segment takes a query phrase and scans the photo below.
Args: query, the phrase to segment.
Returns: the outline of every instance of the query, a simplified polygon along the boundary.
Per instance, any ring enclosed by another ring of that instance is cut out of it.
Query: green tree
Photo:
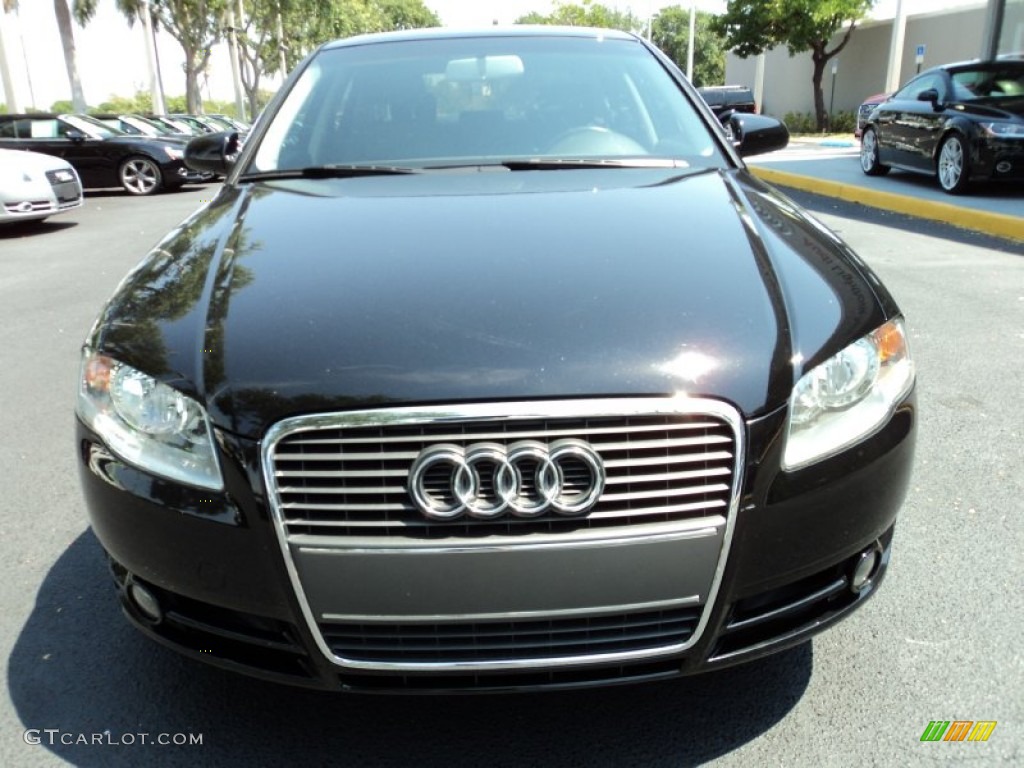
[[[812,80],[816,120],[819,130],[826,130],[828,120],[822,87],[822,80],[828,61],[834,57],[846,46],[858,22],[874,4],[873,0],[759,0],[729,0],[726,13],[718,17],[715,23],[718,30],[725,38],[726,46],[744,58],[759,54],[772,47],[785,44],[791,55],[811,50],[813,66]],[[847,24],[846,30],[830,51],[827,46],[836,34]]]
[[[329,40],[367,32],[416,28],[440,25],[440,19],[419,0],[243,0],[244,18],[236,21],[242,82],[251,114],[257,114],[260,107],[260,82],[263,77],[281,71],[281,51],[285,54],[285,67],[288,71],[315,47]]]
[[[696,14],[693,71],[690,78],[696,86],[716,85],[724,82],[725,70],[725,40],[713,25],[714,15],[699,10]],[[689,42],[689,9],[677,5],[665,8],[654,17],[652,28],[652,41],[685,72]]]
[[[199,86],[199,77],[206,69],[210,58],[212,47],[222,39],[225,29],[225,13],[228,0],[149,0],[150,11],[154,24],[166,30],[180,45],[185,55],[186,99],[188,113],[201,113],[202,104]],[[133,25],[139,18],[145,6],[144,0],[116,0],[118,7]]]
[[[441,22],[436,13],[425,6],[422,0],[376,0],[374,3],[378,8],[383,19],[387,30],[399,30],[423,28],[440,26]]]
[[[531,24],[581,26],[618,29],[631,32],[640,32],[644,27],[644,21],[630,12],[622,12],[588,0],[581,0],[581,3],[556,2],[553,11],[548,15],[532,12],[516,20],[516,24]]]

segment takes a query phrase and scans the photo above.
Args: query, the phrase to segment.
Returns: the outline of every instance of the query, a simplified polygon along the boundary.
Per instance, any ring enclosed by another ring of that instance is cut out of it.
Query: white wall
[[[926,45],[923,69],[939,64],[977,58],[984,47],[985,8],[984,4],[966,10],[921,14],[907,18],[900,82],[906,82],[916,73],[915,54],[918,45]],[[839,55],[834,94],[834,111],[853,111],[867,97],[884,90],[892,25],[890,21],[868,22],[856,28],[848,44]],[[812,64],[809,51],[791,57],[784,45],[767,52],[762,112],[782,118],[788,112],[813,113]],[[754,87],[756,58],[742,59],[730,53],[726,59],[726,83]],[[828,63],[822,82],[826,109],[829,108],[832,90],[831,67],[834,59]],[[841,37],[837,37],[828,47],[833,48]]]

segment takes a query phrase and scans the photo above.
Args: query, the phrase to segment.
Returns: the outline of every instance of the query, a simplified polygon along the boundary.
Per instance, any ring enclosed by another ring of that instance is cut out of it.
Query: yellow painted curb
[[[764,181],[886,210],[938,221],[971,230],[1024,242],[1024,216],[1018,217],[969,209],[945,203],[917,199],[890,193],[877,191],[854,185],[808,177],[750,164],[749,170]]]

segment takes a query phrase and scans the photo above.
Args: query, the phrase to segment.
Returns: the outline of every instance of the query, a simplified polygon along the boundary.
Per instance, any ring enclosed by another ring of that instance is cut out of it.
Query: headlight
[[[83,353],[77,411],[82,420],[102,438],[112,451],[131,464],[158,475],[192,485],[213,490],[222,490],[223,484],[207,416],[200,404],[169,386],[133,368],[104,355],[86,349]]]
[[[1017,137],[1024,138],[1024,124],[1009,122],[988,122],[980,124],[985,133],[990,136],[999,137]]]
[[[914,380],[914,366],[909,354],[905,330],[901,320],[893,320],[851,344],[831,358],[802,376],[795,386],[791,397],[787,439],[783,459],[783,468],[789,470],[800,468],[838,452],[873,432],[888,419],[901,399],[909,392]]]
[[[184,150],[179,148],[164,147],[167,154],[171,159],[178,160],[183,159],[184,155]]]

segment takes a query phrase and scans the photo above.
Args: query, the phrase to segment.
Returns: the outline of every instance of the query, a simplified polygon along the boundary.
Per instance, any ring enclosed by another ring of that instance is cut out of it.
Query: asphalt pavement
[[[795,138],[785,150],[749,158],[748,165],[755,174],[774,185],[798,189],[894,212],[908,214],[919,218],[951,224],[969,230],[1024,242],[1024,184],[1002,183],[975,183],[966,195],[953,196],[944,192],[933,177],[893,169],[887,176],[869,177],[862,172],[859,162],[859,143],[851,140],[835,139]]]

